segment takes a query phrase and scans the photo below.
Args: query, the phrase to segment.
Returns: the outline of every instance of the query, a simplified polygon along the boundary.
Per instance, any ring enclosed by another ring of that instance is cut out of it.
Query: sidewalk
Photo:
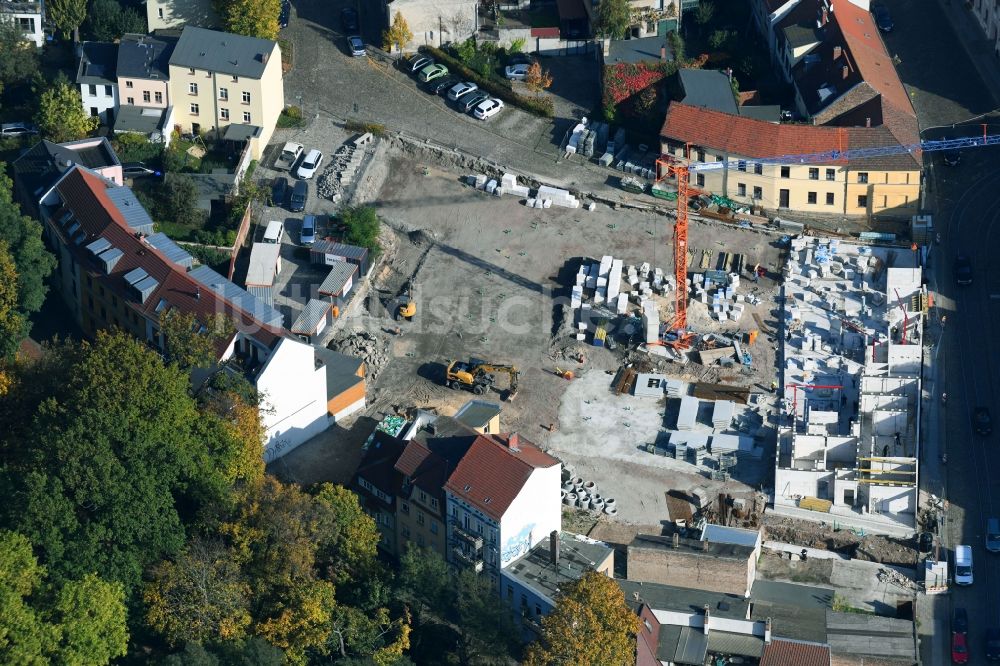
[[[1000,107],[1000,59],[996,55],[992,40],[988,39],[974,11],[966,8],[964,0],[938,0],[942,7],[945,15],[958,37],[958,41],[961,43],[993,98],[995,108]]]

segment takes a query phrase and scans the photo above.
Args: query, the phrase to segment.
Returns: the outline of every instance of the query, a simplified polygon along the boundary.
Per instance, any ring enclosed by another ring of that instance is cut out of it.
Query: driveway
[[[393,130],[472,154],[564,186],[597,189],[609,174],[597,165],[567,164],[560,159],[559,146],[566,129],[597,106],[597,62],[590,57],[542,58],[543,66],[553,72],[553,89],[559,93],[556,120],[540,118],[509,107],[486,123],[448,108],[441,98],[424,93],[409,76],[375,59],[353,58],[347,55],[345,37],[339,26],[340,9],[356,4],[348,0],[299,0],[294,3],[293,19],[280,36],[294,43],[294,67],[285,77],[285,103],[300,105],[307,116],[318,114],[336,119],[380,123]],[[362,8],[362,22],[366,39],[377,38],[378,7],[366,6]]]

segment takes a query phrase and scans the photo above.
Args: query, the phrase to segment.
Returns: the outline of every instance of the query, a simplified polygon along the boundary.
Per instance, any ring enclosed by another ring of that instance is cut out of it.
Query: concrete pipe
[[[588,493],[592,494],[596,493],[597,489],[596,483],[592,481],[589,481],[584,484],[584,488]]]
[[[605,506],[608,508],[612,508],[616,507],[616,500],[613,498],[606,498],[605,501]]]
[[[574,485],[578,485],[582,486],[584,483],[583,479],[579,477],[575,477],[573,480]]]
[[[589,506],[589,496],[585,495],[577,495],[577,506],[580,508],[587,509]]]
[[[575,490],[575,489],[574,485],[570,482],[565,482],[562,487],[565,492],[571,492]]]
[[[563,503],[567,505],[571,506],[575,505],[577,501],[577,497],[575,493],[567,493],[563,498]]]
[[[600,512],[605,507],[605,503],[602,499],[596,498],[597,499],[592,498],[590,502],[590,506],[591,510]]]
[[[617,515],[618,510],[614,507],[605,505],[604,512],[606,515],[613,516]]]

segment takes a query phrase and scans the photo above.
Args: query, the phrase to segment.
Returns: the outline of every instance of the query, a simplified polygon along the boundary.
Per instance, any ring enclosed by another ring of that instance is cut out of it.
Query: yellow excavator
[[[481,359],[472,358],[468,362],[456,361],[449,361],[446,368],[445,377],[445,385],[453,389],[465,388],[477,395],[482,395],[495,386],[495,374],[507,374],[509,378],[509,387],[504,391],[497,389],[501,394],[502,400],[512,400],[517,392],[519,372],[515,366],[493,364]]]
[[[401,319],[411,322],[416,313],[416,304],[411,295],[412,289],[411,281],[407,281],[401,289],[396,301],[396,307],[395,318],[397,321]]]

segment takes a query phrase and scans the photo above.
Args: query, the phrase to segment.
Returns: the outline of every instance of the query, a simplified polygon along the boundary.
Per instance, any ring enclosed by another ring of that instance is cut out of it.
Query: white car
[[[470,82],[462,82],[453,86],[448,92],[448,98],[453,101],[456,101],[462,97],[478,89],[477,84]]]
[[[296,172],[297,177],[304,180],[312,178],[322,162],[323,158],[323,154],[317,149],[312,149],[303,159]]]
[[[503,101],[495,98],[491,98],[482,102],[474,108],[473,115],[478,119],[485,120],[497,114],[503,109],[504,105]]]
[[[530,67],[528,64],[520,63],[521,64],[510,65],[505,68],[505,75],[508,80],[524,80]]]

